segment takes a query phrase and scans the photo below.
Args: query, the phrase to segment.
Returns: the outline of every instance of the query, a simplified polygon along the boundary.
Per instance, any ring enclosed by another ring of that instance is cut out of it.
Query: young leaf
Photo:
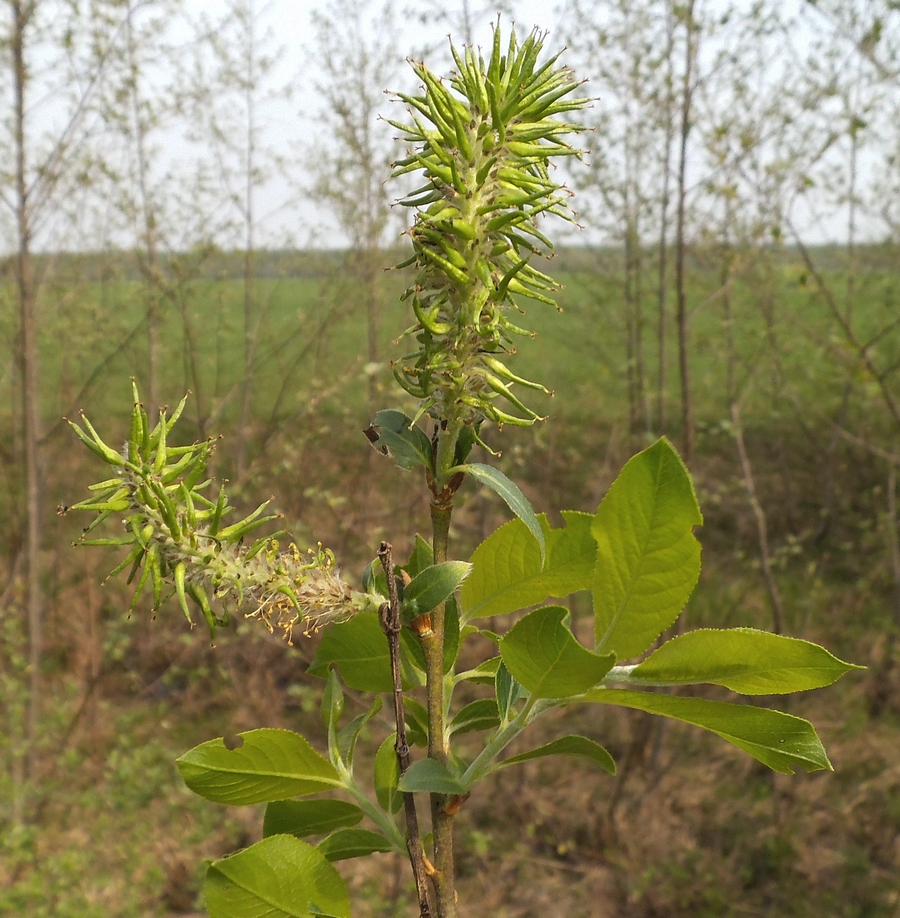
[[[612,666],[615,658],[614,654],[598,655],[583,647],[564,623],[568,616],[568,610],[559,606],[548,606],[527,614],[500,641],[501,657],[512,676],[526,688],[534,698],[564,698],[583,693],[600,682]]]
[[[464,707],[453,717],[448,729],[450,736],[459,735],[472,731],[492,729],[498,726],[500,722],[497,702],[493,699],[480,699],[470,703]]]
[[[818,645],[802,640],[745,628],[725,630],[701,629],[676,637],[660,647],[643,662],[630,670],[627,682],[672,685],[698,683],[717,684],[746,695],[783,694],[814,689],[830,685],[850,670],[865,668],[843,662]]]
[[[391,692],[393,685],[388,644],[376,613],[361,613],[348,621],[334,625],[325,631],[308,672],[314,676],[326,677],[331,666],[337,667],[345,684],[349,687],[364,692]]]
[[[511,480],[498,470],[485,464],[473,463],[455,466],[451,472],[464,472],[494,490],[525,525],[536,541],[540,550],[541,564],[543,565],[546,549],[544,534],[530,503],[518,487]]]
[[[380,746],[376,754],[374,764],[374,783],[377,800],[382,809],[391,814],[397,813],[402,805],[402,797],[398,789],[398,783],[400,778],[399,767],[395,746],[396,742],[396,733],[387,737]]]
[[[425,569],[412,580],[404,589],[401,612],[407,620],[430,611],[453,594],[472,568],[469,563],[460,561],[448,561]]]
[[[445,673],[449,673],[455,664],[459,651],[461,641],[459,612],[455,596],[451,594],[446,600],[445,611],[445,625],[443,655],[443,669]]]
[[[597,649],[613,651],[620,660],[631,658],[645,651],[659,634],[676,620],[696,584],[700,569],[700,547],[692,529],[703,522],[689,474],[671,444],[664,437],[629,461],[602,501],[591,528],[598,547],[593,588]]]
[[[342,800],[322,799],[313,799],[298,801],[290,800],[272,801],[266,807],[263,826],[263,836],[267,837],[280,834],[289,834],[299,837],[322,835],[343,827],[354,826],[362,820],[364,813],[356,805]]]
[[[793,767],[800,766],[807,771],[832,770],[828,757],[812,725],[806,720],[782,712],[745,705],[659,694],[612,689],[600,689],[586,694],[582,700],[622,706],[670,717],[711,731],[744,751],[776,772],[793,775]]]
[[[399,787],[402,792],[421,793],[465,794],[466,790],[457,777],[452,774],[447,767],[433,759],[425,758],[412,763],[410,767],[400,780]]]
[[[434,559],[432,546],[423,537],[417,533],[416,536],[415,546],[406,566],[406,570],[410,577],[415,577],[424,570],[433,565]]]
[[[468,670],[457,674],[456,681],[465,681],[477,684],[490,685],[494,683],[499,668],[502,664],[502,660],[498,655],[483,662],[472,670]]]
[[[428,739],[428,716],[426,708],[413,698],[406,696],[404,700],[404,705],[408,744],[426,747]]]
[[[432,447],[429,438],[416,424],[410,427],[411,419],[398,410],[389,409],[380,411],[376,414],[372,425],[378,437],[372,442],[376,449],[389,450],[393,453],[397,463],[402,469],[411,470],[419,466],[432,467]]]
[[[275,835],[239,852],[211,863],[207,871],[204,892],[205,904],[211,918],[294,918],[318,915],[333,918],[351,918],[350,904],[344,880],[316,848],[290,835]]]
[[[356,717],[339,731],[337,738],[337,744],[342,760],[352,769],[355,747],[362,729],[382,708],[382,699],[379,694],[374,700],[369,709]]]
[[[333,670],[328,673],[325,689],[323,693],[320,712],[326,731],[329,754],[333,763],[337,763],[340,758],[340,752],[337,740],[338,725],[344,706],[344,696],[337,673]]]
[[[265,728],[242,733],[243,744],[234,750],[227,749],[222,739],[215,739],[199,745],[177,759],[178,768],[187,786],[195,793],[214,802],[237,806],[280,800],[290,797],[311,794],[342,786],[336,769],[314,750],[302,736],[289,730]]]
[[[527,696],[527,692],[518,681],[513,678],[508,669],[502,661],[497,669],[495,677],[495,694],[501,723],[505,722],[510,719],[510,712],[517,701]]]
[[[391,844],[385,836],[380,833],[366,829],[345,828],[337,831],[318,844],[317,850],[330,862],[368,855],[374,853],[393,851]]]
[[[496,768],[502,768],[514,764],[553,755],[563,755],[584,757],[593,761],[610,774],[615,775],[616,769],[615,763],[609,752],[603,747],[594,741],[580,735],[569,735],[526,752],[511,757],[497,764]]]
[[[552,597],[562,597],[574,592],[591,588],[596,560],[596,544],[591,531],[592,515],[573,511],[564,511],[565,529],[552,529],[543,513],[537,518],[545,537],[547,549],[546,565],[542,563],[538,546],[521,520],[514,520],[502,526],[477,547],[471,559],[472,571],[461,588],[460,599],[464,620],[503,614],[531,606]]]

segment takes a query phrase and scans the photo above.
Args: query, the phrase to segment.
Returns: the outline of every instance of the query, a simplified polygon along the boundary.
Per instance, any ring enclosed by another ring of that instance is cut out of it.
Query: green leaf
[[[345,684],[349,687],[364,692],[391,692],[393,685],[390,667],[389,647],[376,613],[364,612],[347,621],[332,626],[325,631],[308,672],[316,676],[326,677],[331,666],[337,667]]]
[[[455,466],[450,473],[464,472],[494,490],[525,525],[538,544],[542,565],[546,552],[546,545],[543,532],[531,504],[515,483],[498,470],[488,465],[477,463],[472,463]]]
[[[450,736],[459,735],[473,731],[491,729],[498,726],[500,722],[497,702],[493,699],[480,699],[470,703],[462,708],[453,718],[448,728]]]
[[[451,595],[446,599],[444,621],[443,670],[445,674],[450,672],[456,662],[461,641],[459,613],[455,596]]]
[[[369,709],[356,717],[341,729],[337,736],[337,744],[341,759],[352,769],[355,747],[362,729],[382,708],[382,696],[376,696]]]
[[[454,460],[454,465],[464,464],[477,440],[477,432],[474,425],[469,424],[465,424],[460,431],[456,445]]]
[[[519,682],[513,678],[508,669],[502,661],[495,675],[495,692],[501,723],[507,722],[510,718],[510,713],[518,700],[527,697],[527,692]]]
[[[669,641],[630,671],[628,681],[672,685],[696,683],[717,684],[746,695],[779,694],[809,690],[830,685],[850,670],[865,668],[843,662],[819,645],[802,640],[745,628],[725,630],[702,629],[687,633]]]
[[[342,786],[336,769],[312,748],[305,738],[290,730],[265,728],[239,734],[244,743],[238,748],[227,749],[222,739],[214,739],[192,749],[177,759],[178,768],[187,786],[195,793],[214,802],[237,806],[281,800],[290,797],[311,794]]]
[[[497,656],[489,659],[483,662],[473,669],[459,673],[456,677],[457,681],[467,681],[476,684],[490,685],[494,683],[498,669],[502,663],[501,657]]]
[[[447,767],[433,759],[425,758],[413,763],[400,780],[399,786],[401,791],[415,793],[437,793],[457,795],[465,794],[466,789]]]
[[[599,683],[611,668],[615,659],[614,654],[598,655],[583,647],[564,623],[568,616],[568,610],[559,606],[547,606],[530,613],[518,622],[501,640],[500,647],[503,661],[512,676],[526,688],[534,698],[563,698],[583,693]]]
[[[828,757],[812,725],[804,719],[781,712],[752,706],[659,694],[612,689],[601,689],[586,694],[582,700],[622,706],[670,717],[711,731],[744,751],[777,772],[793,775],[793,767],[800,766],[807,771],[832,770]]]
[[[458,561],[448,561],[427,568],[417,575],[404,589],[401,611],[406,621],[431,611],[442,602],[452,595],[471,570],[471,566],[468,562]]]
[[[646,650],[657,636],[677,619],[696,584],[700,569],[700,546],[693,534],[693,527],[703,523],[690,476],[671,444],[664,438],[631,459],[606,494],[594,518],[592,532],[597,543],[597,560],[593,588],[597,649],[613,651],[620,660],[632,658]]]
[[[407,668],[403,670],[404,680],[404,687],[406,678],[413,685],[424,685],[424,674],[427,668],[424,652],[419,636],[409,626],[403,626],[400,636],[401,642],[401,663]],[[417,669],[421,675],[416,674]]]
[[[207,870],[204,895],[210,918],[311,918],[316,915],[332,918],[350,918],[350,902],[344,882],[336,870],[316,848],[290,835],[275,835],[246,849],[212,863]]]
[[[400,778],[399,767],[395,746],[397,733],[393,733],[383,741],[376,754],[374,764],[374,782],[377,800],[382,809],[391,814],[398,812],[402,805],[402,797],[398,789],[398,783]]]
[[[263,826],[263,837],[284,834],[288,834],[300,837],[326,834],[338,828],[357,825],[363,818],[363,811],[354,804],[342,800],[322,799],[302,800],[304,801],[284,800],[270,802],[266,808]]]
[[[591,533],[592,515],[573,511],[563,511],[566,528],[552,529],[543,513],[538,518],[547,545],[547,559],[544,565],[537,545],[522,520],[514,520],[502,526],[478,546],[471,558],[472,571],[461,588],[460,599],[464,620],[503,614],[525,608],[544,601],[549,597],[564,597],[576,591],[591,589],[596,558],[596,544]]]
[[[416,537],[415,546],[406,566],[406,570],[410,577],[415,577],[425,569],[432,566],[434,562],[433,551],[432,546],[417,532]]]
[[[432,469],[432,445],[426,434],[416,425],[410,426],[412,420],[400,411],[390,409],[377,412],[373,424],[379,436],[372,446],[383,451],[388,450],[393,454],[398,465],[407,471],[422,466]]]
[[[320,712],[326,731],[329,755],[334,765],[340,758],[340,751],[337,740],[338,723],[344,708],[344,695],[336,672],[332,670],[328,674],[325,689],[323,693]]]
[[[413,698],[406,696],[404,700],[404,708],[408,743],[412,745],[426,746],[428,739],[428,716],[426,708]]]
[[[594,741],[580,735],[569,735],[526,752],[511,757],[497,764],[498,768],[552,755],[563,755],[584,757],[593,761],[610,774],[615,775],[616,769],[615,763],[609,752],[603,747]]]
[[[332,834],[318,845],[319,852],[330,862],[368,855],[381,852],[389,852],[393,850],[391,844],[385,836],[372,830],[363,829],[345,828]]]

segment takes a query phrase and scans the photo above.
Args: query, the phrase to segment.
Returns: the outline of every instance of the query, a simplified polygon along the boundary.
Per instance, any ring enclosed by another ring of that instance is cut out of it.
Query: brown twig
[[[401,628],[399,600],[392,559],[392,545],[382,541],[378,552],[388,585],[389,602],[380,607],[380,623],[389,643],[393,686],[393,699],[397,737],[395,746],[401,778],[410,765],[409,747],[406,736],[400,657],[400,634]],[[421,918],[431,918],[432,913],[428,898],[428,888],[426,880],[426,870],[414,797],[413,793],[402,793],[407,831],[407,847],[416,886]]]

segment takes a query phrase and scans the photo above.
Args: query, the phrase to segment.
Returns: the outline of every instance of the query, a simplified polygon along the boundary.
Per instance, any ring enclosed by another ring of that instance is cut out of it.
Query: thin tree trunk
[[[666,59],[667,63],[665,109],[665,138],[662,164],[663,168],[660,213],[658,286],[658,389],[657,394],[658,432],[665,435],[667,424],[667,401],[666,394],[667,360],[666,346],[667,336],[668,236],[668,210],[670,194],[670,174],[671,152],[674,136],[673,103],[674,18],[671,1],[667,5],[667,46]]]
[[[894,589],[895,600],[894,607],[894,620],[900,626],[900,537],[898,533],[896,464],[891,460],[888,464],[887,503],[888,519],[887,523],[890,558]]]
[[[367,321],[367,359],[373,370],[379,359],[379,313],[377,266],[376,262],[377,250],[372,245],[363,255],[365,262],[365,277]],[[375,371],[369,373],[368,382],[369,416],[373,416],[377,409],[378,393],[378,380]]]
[[[25,125],[25,95],[28,76],[24,55],[24,41],[32,10],[31,6],[12,0],[13,28],[11,47],[14,87],[14,127],[17,245],[16,274],[20,316],[21,350],[20,354],[23,408],[26,516],[26,610],[29,640],[28,662],[29,676],[29,701],[26,726],[26,779],[34,776],[37,731],[40,712],[43,614],[40,573],[41,528],[40,455],[39,381],[36,335],[36,296],[31,247],[31,231],[27,175]]]
[[[745,446],[739,407],[737,400],[733,399],[730,406],[733,434],[737,448],[746,490],[756,526],[762,573],[770,603],[773,620],[773,629],[776,634],[783,634],[783,605],[772,567],[766,515],[758,498],[751,464]]]
[[[636,307],[633,286],[632,250],[633,238],[629,215],[626,216],[624,263],[625,280],[624,289],[626,332],[626,367],[629,413],[629,433],[633,435],[639,428],[639,395],[637,377],[637,325]]]
[[[142,267],[145,283],[148,354],[148,403],[151,419],[161,403],[160,380],[160,309],[161,305],[156,216],[151,203],[147,185],[148,167],[146,149],[145,127],[140,107],[139,72],[135,57],[136,50],[133,29],[134,3],[130,0],[126,22],[126,43],[130,76],[130,92],[137,161],[138,190],[140,197],[144,263]]]
[[[245,225],[244,284],[244,372],[236,463],[237,478],[242,477],[247,465],[247,446],[251,421],[253,381],[258,333],[258,322],[255,291],[255,237],[254,232],[255,210],[254,187],[256,121],[255,96],[256,82],[255,57],[254,10],[252,0],[248,0],[246,7],[246,24],[245,91],[246,125],[244,213]]]
[[[688,356],[688,325],[685,268],[685,226],[687,144],[691,126],[691,116],[693,73],[696,49],[695,45],[694,0],[689,1],[683,13],[686,31],[684,71],[682,85],[680,140],[677,193],[676,244],[676,260],[677,316],[684,460],[689,463],[692,459],[694,444],[694,425]]]
[[[773,629],[776,634],[783,633],[783,606],[780,591],[776,582],[772,566],[766,514],[758,498],[752,466],[744,439],[736,374],[737,358],[734,337],[734,324],[731,295],[732,273],[732,253],[728,233],[732,220],[730,202],[726,202],[725,227],[726,236],[721,285],[725,315],[725,334],[727,354],[726,385],[732,428],[745,487],[756,528],[762,575],[769,599],[773,622]]]

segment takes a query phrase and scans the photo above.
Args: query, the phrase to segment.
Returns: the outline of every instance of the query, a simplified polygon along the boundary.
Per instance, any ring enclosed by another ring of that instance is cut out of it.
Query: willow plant
[[[446,83],[415,62],[421,93],[403,97],[411,120],[395,123],[410,147],[394,174],[421,173],[422,184],[403,201],[416,215],[410,234],[415,278],[405,295],[415,321],[407,332],[415,347],[395,363],[396,381],[420,403],[413,417],[393,408],[378,412],[366,433],[373,445],[405,471],[420,470],[431,493],[432,540],[418,538],[407,562],[395,566],[390,545],[383,542],[357,588],[344,581],[327,549],[280,548],[284,533],[248,540],[258,527],[276,520],[264,504],[244,519],[229,523],[227,497],[205,477],[212,441],[172,448],[170,434],[183,405],[152,427],[135,388],[130,438],[120,452],[105,444],[87,418],[72,427],[112,471],[76,509],[96,512],[81,544],[122,546],[128,551],[113,573],[128,568],[136,585],[132,607],[149,586],[154,610],[173,595],[190,621],[194,606],[214,633],[236,613],[255,618],[287,637],[324,629],[309,672],[325,679],[322,701],[325,756],[292,730],[261,729],[203,743],[177,760],[187,786],[207,799],[229,805],[266,804],[260,842],[208,865],[205,901],[212,918],[351,915],[348,894],[334,861],[386,851],[404,852],[411,862],[420,918],[458,916],[452,825],[475,785],[507,766],[547,756],[578,757],[615,774],[611,753],[592,739],[571,734],[506,753],[543,713],[575,704],[613,704],[671,717],[713,732],[776,771],[829,769],[829,760],[810,722],[776,710],[660,692],[659,688],[707,683],[747,695],[788,693],[827,686],[853,667],[813,643],[744,628],[691,631],[650,649],[683,610],[700,574],[700,547],[693,530],[703,522],[689,473],[668,441],[661,439],[629,461],[594,513],[563,511],[564,526],[554,529],[496,467],[468,460],[487,425],[532,425],[540,416],[517,393],[546,388],[513,373],[514,340],[528,333],[510,320],[524,298],[553,307],[554,282],[531,262],[553,250],[538,221],[545,214],[570,219],[566,190],[551,177],[551,158],[575,154],[567,139],[580,129],[559,116],[584,106],[572,75],[553,58],[542,59],[542,35],[502,43],[498,27],[488,60],[470,48],[453,50],[457,71]],[[516,516],[482,542],[468,561],[449,560],[448,536],[454,496],[467,478],[498,491]],[[574,637],[567,609],[545,601],[583,591],[592,593],[595,639],[588,647]],[[382,731],[372,763],[371,795],[357,779],[359,736]],[[460,648],[475,635],[487,636],[497,653],[459,670]],[[371,697],[369,710],[348,721],[343,716],[343,685]],[[112,517],[124,518],[124,535],[97,539],[95,528]],[[482,696],[461,707],[453,696],[463,683]],[[510,624],[502,636],[479,627],[487,616]],[[420,803],[429,797],[431,840],[420,826]],[[390,727],[378,717],[386,694],[393,704]],[[483,736],[475,746],[457,743],[464,733]]]

